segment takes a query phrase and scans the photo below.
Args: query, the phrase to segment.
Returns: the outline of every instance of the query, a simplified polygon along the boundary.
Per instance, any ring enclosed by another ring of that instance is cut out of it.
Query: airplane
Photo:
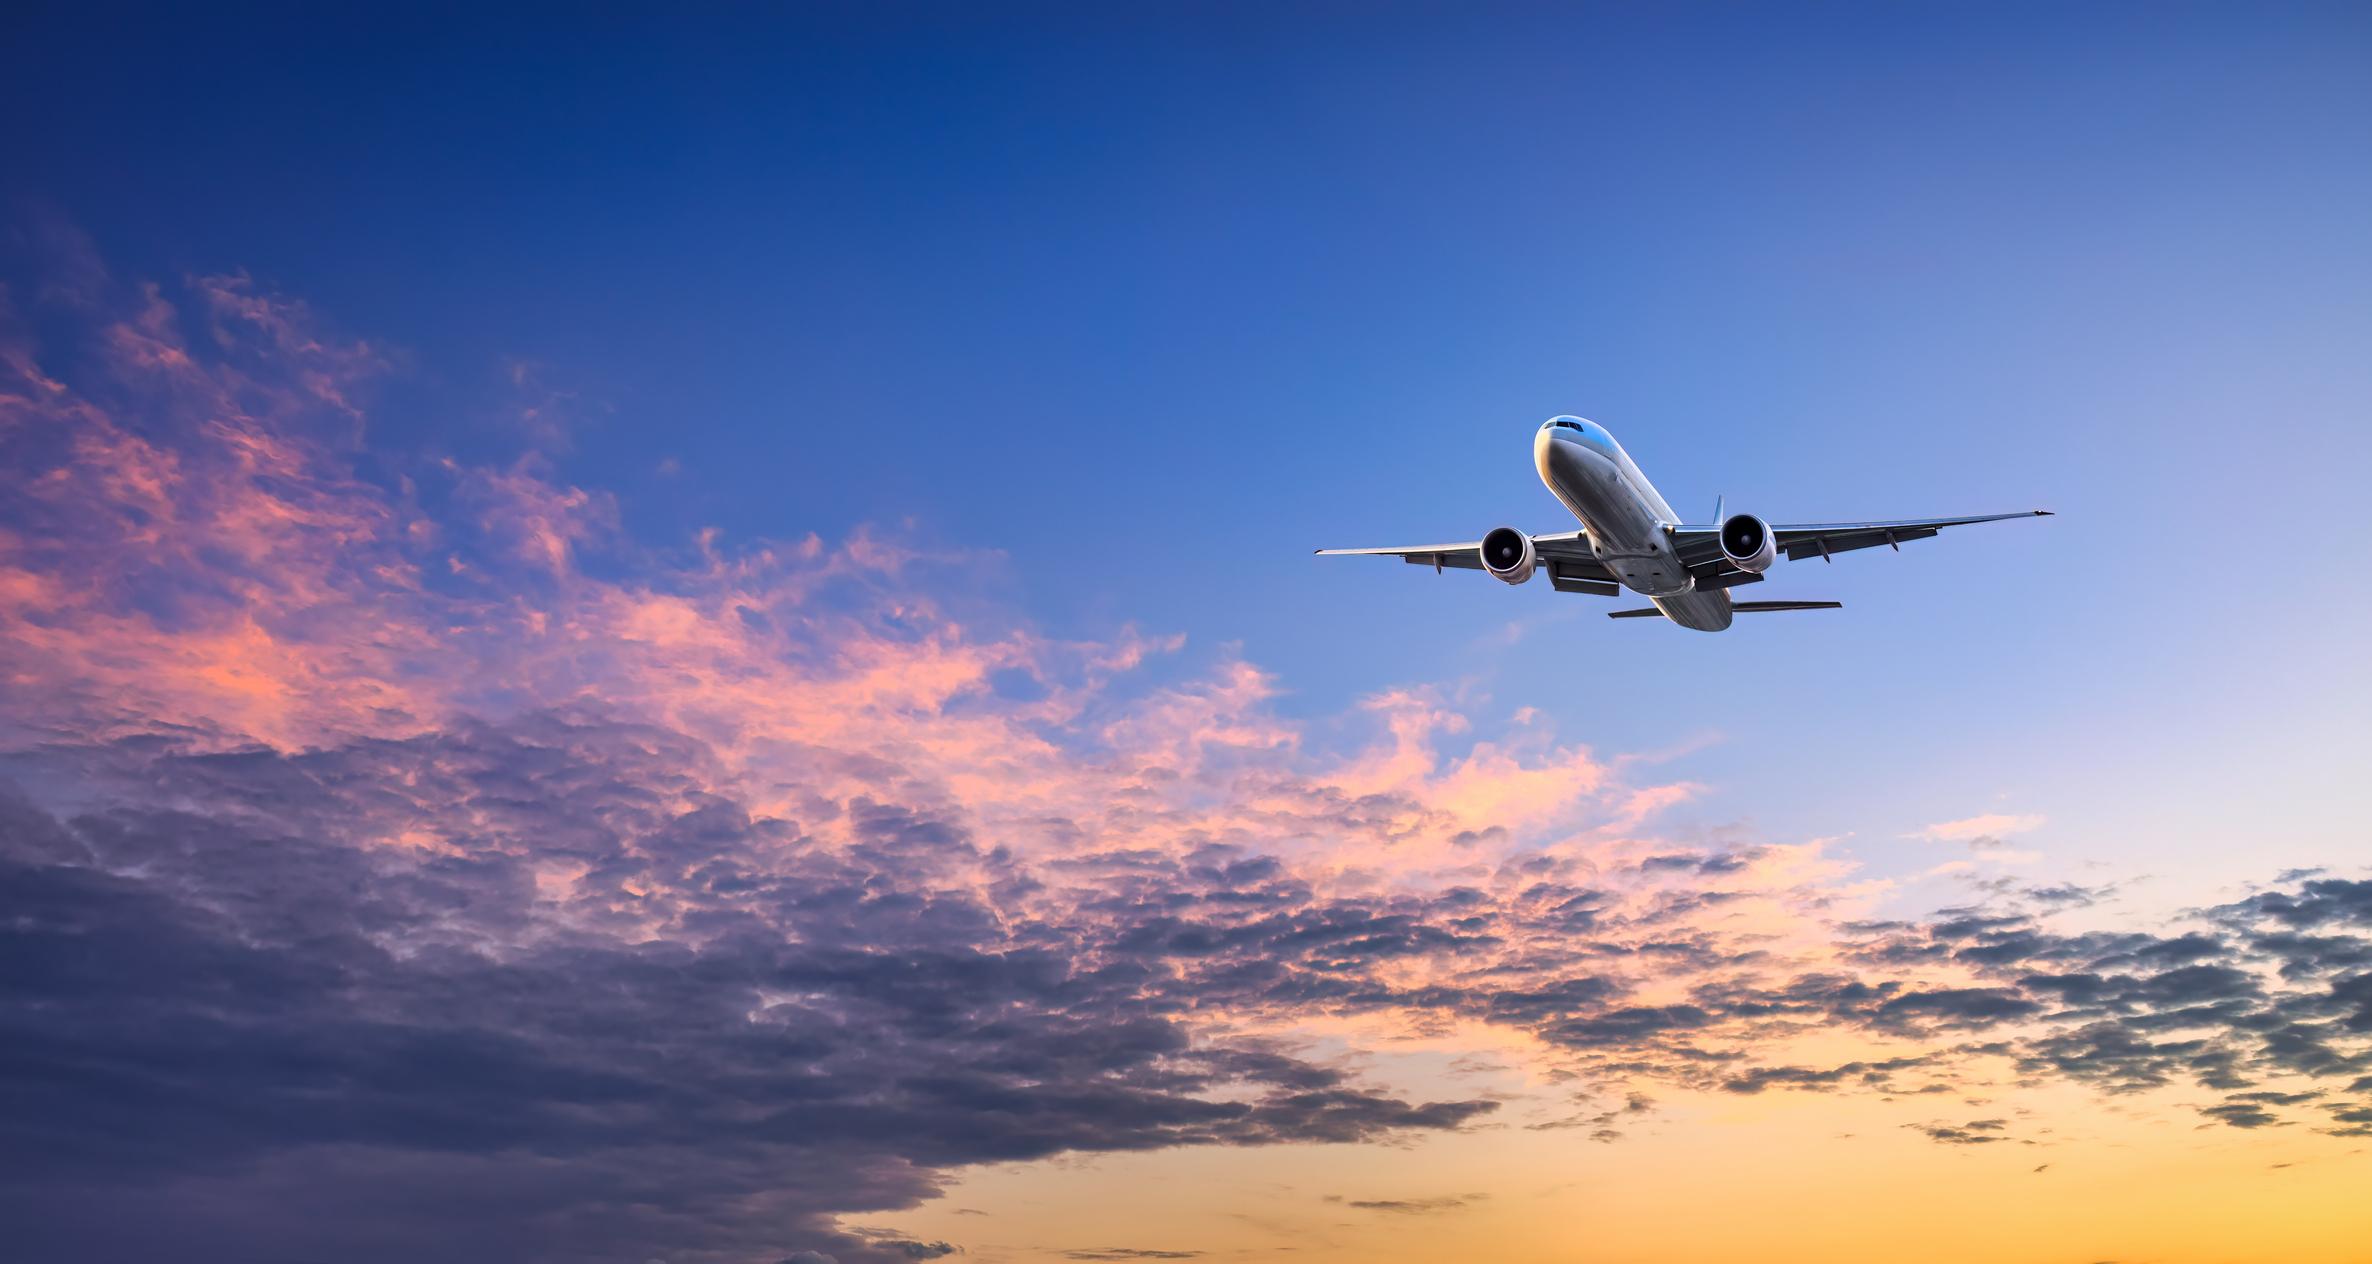
[[[1685,628],[1716,633],[1731,626],[1733,614],[1841,608],[1837,601],[1732,601],[1730,589],[1762,581],[1781,553],[1791,560],[1819,557],[1830,562],[1837,553],[1931,537],[1947,527],[2051,514],[2046,510],[1964,517],[1816,524],[1772,524],[1753,514],[1725,514],[1719,498],[1709,524],[1684,524],[1604,426],[1566,414],[1543,422],[1534,439],[1535,466],[1545,485],[1583,525],[1583,530],[1530,535],[1511,527],[1498,527],[1477,541],[1389,548],[1319,549],[1321,556],[1384,555],[1436,568],[1479,569],[1510,585],[1522,584],[1544,569],[1554,590],[1612,597],[1626,589],[1650,598],[1651,607],[1610,611],[1612,619],[1662,617]]]

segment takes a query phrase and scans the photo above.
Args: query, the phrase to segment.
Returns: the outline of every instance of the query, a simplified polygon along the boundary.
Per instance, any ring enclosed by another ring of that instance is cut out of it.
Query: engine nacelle
[[[1537,569],[1538,558],[1531,536],[1510,527],[1501,527],[1488,532],[1481,541],[1479,551],[1481,563],[1488,573],[1506,583],[1513,585],[1527,582]]]
[[[1719,524],[1719,540],[1725,559],[1731,564],[1745,571],[1758,574],[1768,569],[1776,560],[1777,550],[1775,534],[1767,522],[1752,514],[1735,514],[1727,517]]]

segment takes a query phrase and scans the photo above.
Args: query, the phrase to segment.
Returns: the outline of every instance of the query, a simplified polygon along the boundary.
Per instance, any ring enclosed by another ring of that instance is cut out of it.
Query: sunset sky
[[[2372,12],[2359,5],[1429,7],[1309,4],[530,10],[19,6],[0,25],[0,1015],[0,1258],[51,1261],[841,1264],[1066,1262],[2372,1261],[2372,536]],[[1533,428],[1562,412],[1604,423],[1685,514],[1727,504],[1785,522],[2055,509],[1904,548],[1782,565],[1767,592],[1846,608],[1744,619],[1720,637],[1603,618],[1604,600],[1310,551],[1572,527],[1530,466]]]

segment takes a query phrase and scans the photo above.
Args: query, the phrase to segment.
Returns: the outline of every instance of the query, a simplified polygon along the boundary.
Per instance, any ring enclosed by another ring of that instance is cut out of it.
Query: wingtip
[[[2032,511],[2033,516],[2055,516],[2054,511],[2043,509],[2037,509]]]

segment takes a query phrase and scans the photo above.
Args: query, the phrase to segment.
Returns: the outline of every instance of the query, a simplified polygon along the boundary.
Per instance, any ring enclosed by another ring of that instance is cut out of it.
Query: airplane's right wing
[[[1594,558],[1584,531],[1568,531],[1532,536],[1532,543],[1543,568],[1557,591],[1612,595],[1619,589],[1611,572]],[[1479,540],[1428,545],[1316,550],[1320,556],[1395,556],[1410,564],[1431,565],[1438,571],[1447,568],[1483,570]]]

